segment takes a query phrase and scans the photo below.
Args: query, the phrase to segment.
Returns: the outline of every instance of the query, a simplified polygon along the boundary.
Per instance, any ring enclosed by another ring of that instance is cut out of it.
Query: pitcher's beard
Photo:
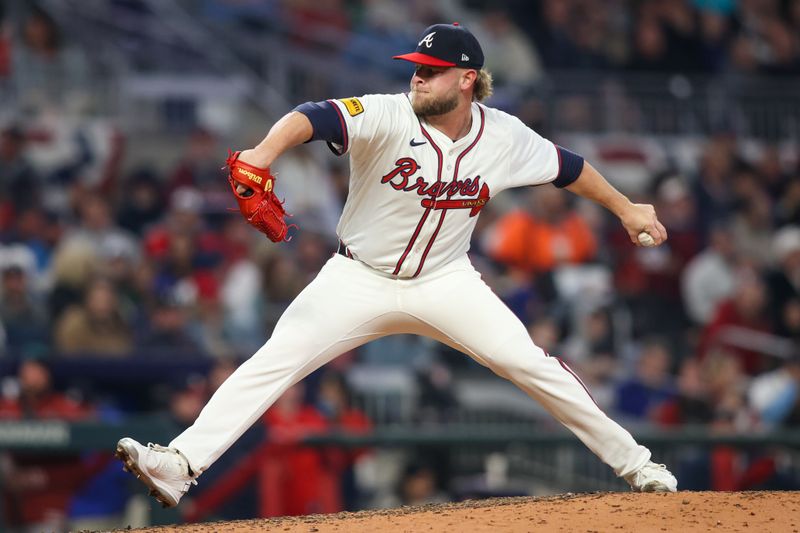
[[[418,93],[412,91],[412,108],[417,116],[423,118],[430,116],[443,115],[455,109],[458,104],[458,94],[455,92],[443,96],[437,99],[423,99],[419,97]]]

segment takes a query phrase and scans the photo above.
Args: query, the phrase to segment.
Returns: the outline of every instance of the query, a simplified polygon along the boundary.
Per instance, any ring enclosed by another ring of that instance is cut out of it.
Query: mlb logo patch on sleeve
[[[358,98],[352,97],[351,98],[341,99],[340,100],[345,106],[350,116],[355,116],[363,112],[364,108]]]

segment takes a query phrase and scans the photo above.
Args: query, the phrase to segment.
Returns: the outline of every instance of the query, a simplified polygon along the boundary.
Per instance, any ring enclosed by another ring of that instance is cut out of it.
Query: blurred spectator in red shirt
[[[67,508],[74,493],[94,471],[83,464],[78,456],[49,453],[15,452],[0,454],[0,473],[4,480],[3,493],[6,525],[24,531],[64,531]],[[50,371],[44,362],[33,360],[24,360],[19,367],[16,383],[17,393],[0,398],[0,419],[11,420],[37,420],[52,419],[72,421],[82,420],[91,416],[92,410],[63,394],[53,391]]]
[[[219,233],[208,228],[202,216],[204,201],[200,192],[191,187],[180,187],[172,196],[170,207],[164,224],[152,227],[145,238],[144,248],[149,258],[153,260],[156,270],[151,290],[158,294],[166,296],[183,306],[194,307],[203,299],[218,299],[220,280],[216,270],[222,262],[226,246]]]
[[[327,420],[331,429],[359,433],[363,433],[371,429],[372,424],[363,412],[353,407],[350,390],[343,375],[335,370],[327,370],[320,380],[317,404],[319,411]]]
[[[753,341],[753,333],[771,333],[772,329],[766,315],[768,299],[765,286],[757,273],[749,269],[741,269],[737,274],[733,298],[724,301],[718,306],[712,319],[702,332],[698,352],[701,358],[706,356],[717,347],[724,347],[727,353],[738,360],[747,374],[754,375],[767,370],[768,359],[748,341]]]
[[[270,513],[271,516],[289,515],[293,516],[341,510],[340,494],[331,494],[331,477],[325,464],[323,452],[315,448],[299,446],[298,441],[305,437],[325,432],[329,427],[329,423],[322,414],[313,406],[304,404],[304,385],[300,383],[288,389],[266,413],[263,420],[268,432],[268,437],[275,446],[269,457],[275,470],[274,475],[275,487],[281,494],[273,496],[278,500]]]
[[[628,236],[622,232],[616,232],[611,236],[618,256],[618,267],[616,271],[616,285],[626,292],[638,293],[646,291],[667,300],[676,305],[680,302],[680,276],[687,262],[698,253],[701,243],[697,228],[697,205],[688,188],[680,177],[668,177],[658,186],[656,202],[659,217],[668,229],[669,239],[664,245],[654,248],[639,248],[631,246]]]
[[[220,268],[223,264],[224,254],[228,247],[219,233],[209,229],[202,215],[205,201],[199,190],[189,187],[181,187],[173,193],[170,206],[165,222],[150,229],[147,234],[144,247],[155,268],[150,290],[185,310],[188,320],[193,319],[193,314],[204,301],[216,301],[219,296],[221,277]]]
[[[170,249],[171,240],[176,236],[186,236],[193,240],[199,253],[208,254],[216,253],[222,245],[218,235],[208,227],[203,217],[204,205],[203,195],[194,187],[179,187],[170,195],[169,207],[165,215],[163,223],[149,228],[144,239],[144,248],[147,255],[157,260],[161,260],[166,257]]]
[[[155,279],[155,290],[160,293],[172,293],[180,303],[186,305],[195,305],[203,298],[216,298],[218,294],[218,282],[211,268],[216,265],[218,258],[199,251],[197,241],[188,235],[182,234],[172,235],[169,241],[169,248],[166,256],[162,258],[159,270]]]
[[[682,364],[676,382],[676,393],[674,397],[660,405],[653,413],[653,419],[661,424],[668,426],[694,425],[705,424],[711,421],[713,416],[713,409],[710,402],[709,393],[705,380],[702,363],[696,358],[686,358]]]
[[[89,416],[92,412],[80,403],[52,389],[52,379],[50,370],[44,362],[39,360],[27,359],[20,363],[17,376],[17,393],[0,398],[0,418],[17,420],[26,418],[80,420]]]

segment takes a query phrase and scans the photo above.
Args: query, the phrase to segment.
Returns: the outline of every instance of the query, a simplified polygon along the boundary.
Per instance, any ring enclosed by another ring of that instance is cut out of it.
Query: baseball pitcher
[[[287,237],[283,207],[273,193],[274,178],[268,169],[286,150],[311,140],[324,140],[337,156],[350,155],[349,193],[337,229],[339,249],[279,319],[271,338],[220,387],[191,426],[165,447],[124,438],[118,442],[117,455],[163,505],[174,506],[203,473],[292,385],[344,352],[383,336],[402,333],[428,336],[461,351],[527,392],[637,491],[676,491],[678,482],[665,466],[651,462],[651,453],[598,407],[581,380],[563,361],[537,347],[522,324],[483,281],[468,259],[470,237],[480,213],[491,197],[510,187],[550,184],[598,202],[619,217],[634,246],[661,245],[668,238],[651,205],[635,204],[615,189],[583,158],[539,136],[515,117],[480,103],[491,94],[491,75],[483,69],[484,57],[479,43],[468,30],[457,24],[436,24],[425,30],[414,52],[394,57],[416,65],[407,94],[373,95],[302,104],[279,120],[257,147],[229,155],[229,181],[245,218],[276,243]]]

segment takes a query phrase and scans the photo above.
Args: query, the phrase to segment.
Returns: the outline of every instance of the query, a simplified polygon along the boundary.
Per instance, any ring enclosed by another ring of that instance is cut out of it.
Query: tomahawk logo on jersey
[[[314,139],[325,139],[337,155],[349,154],[351,167],[350,191],[336,232],[353,257],[383,272],[404,278],[417,276],[426,269],[434,269],[467,252],[478,214],[492,196],[507,188],[553,182],[562,187],[577,177],[562,174],[560,149],[512,116],[477,103],[472,103],[472,127],[467,135],[454,142],[415,114],[407,94],[395,95],[369,95],[304,105],[296,108],[311,118],[314,128]]]

